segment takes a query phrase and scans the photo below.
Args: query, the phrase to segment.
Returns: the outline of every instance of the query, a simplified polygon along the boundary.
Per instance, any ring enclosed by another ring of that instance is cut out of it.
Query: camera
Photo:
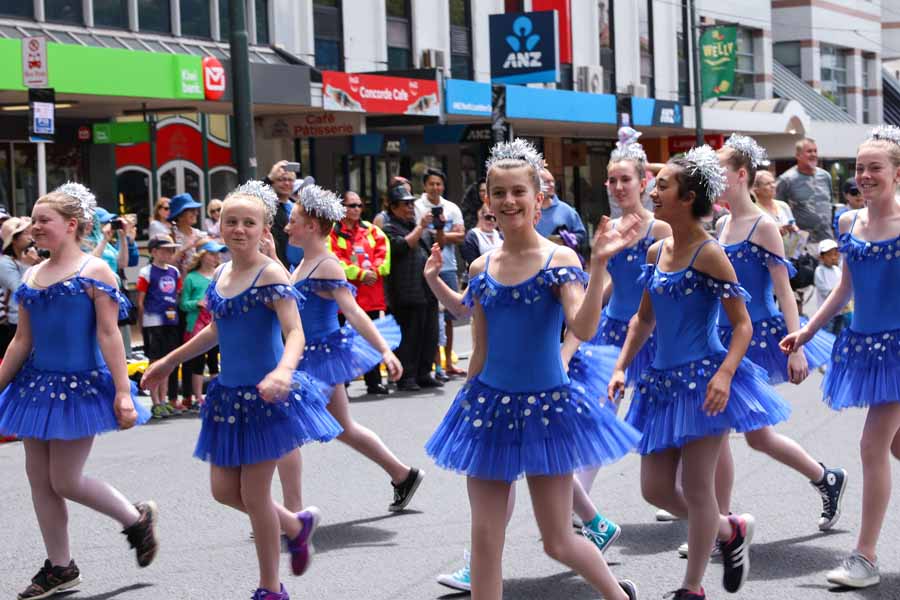
[[[297,173],[300,174],[301,166],[299,162],[287,162],[282,166],[285,171]]]
[[[115,231],[124,229],[125,224],[123,218],[117,217],[110,220],[110,225],[112,230]]]
[[[442,216],[443,214],[443,206],[432,206],[431,209],[431,214],[435,220],[443,220]]]

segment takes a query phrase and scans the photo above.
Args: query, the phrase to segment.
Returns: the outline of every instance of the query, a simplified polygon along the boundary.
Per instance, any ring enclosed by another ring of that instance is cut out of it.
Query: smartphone
[[[431,213],[434,219],[441,219],[442,217],[443,211],[443,207],[441,206],[434,206],[432,207],[431,208]]]
[[[299,162],[286,162],[283,167],[284,170],[296,173],[300,173],[301,166]]]

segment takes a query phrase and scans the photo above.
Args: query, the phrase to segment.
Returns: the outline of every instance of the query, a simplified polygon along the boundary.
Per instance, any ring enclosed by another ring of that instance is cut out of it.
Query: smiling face
[[[445,189],[443,177],[435,175],[429,175],[424,182],[425,191],[430,201],[434,203],[438,203]]]
[[[670,163],[664,166],[657,176],[656,185],[650,194],[654,210],[654,214],[657,218],[667,222],[676,222],[684,218],[686,214],[690,215],[693,197],[693,193],[689,193],[687,197],[683,197],[681,192],[678,178],[681,168]]]
[[[346,214],[345,219],[351,223],[356,223],[360,221],[362,212],[363,205],[359,196],[354,192],[346,192],[342,203],[346,210]]]
[[[205,251],[201,259],[201,265],[204,270],[214,270],[220,263],[221,253],[217,252]]]
[[[805,172],[814,171],[817,165],[818,161],[817,147],[816,143],[810,140],[806,140],[802,145],[795,153],[795,157],[797,161],[797,165],[800,170]]]
[[[641,206],[641,199],[646,186],[643,179],[639,175],[633,162],[629,160],[621,160],[610,163],[608,168],[607,189],[609,194],[623,210],[635,210]]]
[[[897,184],[900,179],[900,165],[894,163],[892,159],[892,153],[900,153],[890,142],[882,141],[870,141],[861,145],[857,157],[855,179],[862,196],[863,202],[879,201],[889,198],[893,198]]]
[[[415,212],[414,201],[410,200],[411,201],[402,201],[391,204],[389,208],[392,215],[403,221],[409,222],[415,220]]]
[[[220,232],[224,242],[232,253],[244,253],[257,251],[259,243],[265,228],[265,211],[261,202],[239,196],[230,198],[224,204],[220,221],[221,225]]]
[[[536,189],[531,170],[527,165],[510,168],[492,168],[489,174],[489,206],[492,212],[497,216],[499,225],[504,232],[508,232],[529,227],[533,228],[537,212],[543,200],[543,194]]]

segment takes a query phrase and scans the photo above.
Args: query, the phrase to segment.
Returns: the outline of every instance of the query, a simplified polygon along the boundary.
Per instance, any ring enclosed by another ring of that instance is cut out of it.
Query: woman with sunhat
[[[168,220],[172,225],[172,235],[175,242],[180,245],[180,249],[176,254],[174,263],[181,273],[185,273],[185,269],[190,262],[198,248],[207,242],[207,234],[195,226],[198,222],[202,204],[194,200],[188,192],[171,197]]]
[[[0,359],[4,354],[16,331],[18,320],[18,304],[12,301],[12,295],[21,283],[23,275],[27,269],[40,261],[30,231],[31,219],[27,217],[13,217],[6,220],[0,229],[0,239],[2,239],[2,256],[0,256],[0,312]]]

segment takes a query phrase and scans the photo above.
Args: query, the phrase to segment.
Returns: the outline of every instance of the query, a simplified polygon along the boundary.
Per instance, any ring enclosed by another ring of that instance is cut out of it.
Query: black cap
[[[855,178],[850,178],[843,183],[842,190],[843,193],[858,192],[858,187]]]
[[[390,189],[389,194],[389,202],[392,204],[397,204],[403,202],[413,202],[417,199],[409,192],[405,186],[401,184],[402,185],[397,185]]]

